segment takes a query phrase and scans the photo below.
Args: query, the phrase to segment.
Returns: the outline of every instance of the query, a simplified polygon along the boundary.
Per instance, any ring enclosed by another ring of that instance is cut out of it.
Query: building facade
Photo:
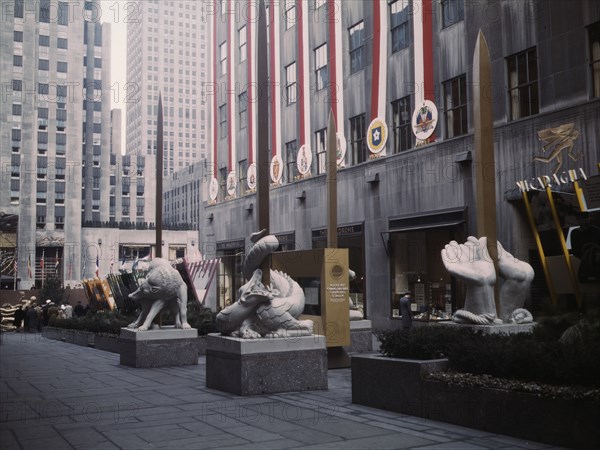
[[[39,284],[46,275],[55,273],[65,280],[80,280],[82,261],[81,229],[83,221],[109,221],[109,201],[99,193],[108,191],[109,182],[108,169],[110,158],[110,25],[100,23],[95,14],[100,5],[92,0],[80,3],[18,0],[3,3],[1,33],[3,99],[0,103],[0,162],[4,168],[1,183],[0,208],[3,213],[19,217],[14,239],[16,247],[4,251],[14,251],[18,264],[17,273],[23,287]]]
[[[325,149],[328,115],[332,111],[338,134],[338,246],[349,248],[350,266],[357,274],[349,290],[376,328],[398,327],[398,299],[405,290],[414,290],[419,310],[431,305],[454,310],[462,306],[465,287],[446,271],[439,252],[452,240],[464,242],[469,235],[476,235],[476,199],[474,182],[473,55],[478,34],[481,29],[490,49],[492,81],[495,165],[487,175],[495,178],[498,241],[516,257],[530,262],[537,269],[528,306],[540,310],[549,302],[550,295],[518,182],[556,174],[566,180],[560,189],[573,194],[567,171],[574,170],[580,178],[598,174],[600,102],[600,7],[593,1],[570,2],[429,0],[359,1],[324,0],[267,2],[269,88],[256,87],[256,9],[253,2],[215,1],[211,25],[214,94],[211,99],[212,130],[207,183],[212,183],[200,229],[202,246],[224,261],[219,277],[219,307],[232,300],[242,282],[240,266],[256,222],[256,201],[252,183],[257,124],[266,111],[257,111],[255,99],[269,91],[268,121],[271,165],[270,227],[288,249],[307,249],[326,246],[327,209],[325,173]],[[558,133],[571,129],[572,158],[542,161],[546,148],[539,132]],[[437,107],[437,126],[428,138],[416,139],[412,124],[428,100]],[[588,299],[598,295],[593,286],[583,297]],[[386,131],[387,140],[373,134]],[[558,278],[569,278],[560,269]]]

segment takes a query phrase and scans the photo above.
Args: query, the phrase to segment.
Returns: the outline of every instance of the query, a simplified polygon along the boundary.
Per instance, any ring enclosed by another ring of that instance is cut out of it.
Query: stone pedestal
[[[241,395],[251,395],[313,390],[324,390],[328,389],[327,368],[327,354],[325,337],[320,335],[280,338],[244,339],[213,334],[209,334],[207,340],[206,363],[206,387]]]
[[[347,352],[352,353],[356,353],[369,352],[373,351],[373,338],[371,320],[360,320],[350,321],[350,331],[351,345],[348,347],[344,347]]]
[[[156,330],[139,331],[122,327],[119,340],[120,354],[120,364],[138,368],[194,365],[198,364],[198,356],[197,329],[177,329],[172,326],[166,326]]]

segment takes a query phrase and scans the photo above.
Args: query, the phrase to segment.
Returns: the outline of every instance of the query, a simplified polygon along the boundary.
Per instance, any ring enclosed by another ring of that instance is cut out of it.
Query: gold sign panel
[[[316,334],[326,335],[326,347],[340,347],[350,345],[349,300],[348,249],[325,248],[320,249],[280,252],[272,254],[272,268],[286,273],[299,283],[305,291],[306,300],[305,313],[301,318],[314,320]]]

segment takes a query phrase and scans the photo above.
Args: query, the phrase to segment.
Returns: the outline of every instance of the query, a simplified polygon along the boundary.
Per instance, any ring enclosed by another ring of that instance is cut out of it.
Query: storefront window
[[[217,250],[216,255],[220,260],[218,272],[218,282],[217,289],[218,293],[217,308],[219,311],[229,305],[236,301],[239,289],[244,284],[243,271],[243,263],[245,256],[244,239],[240,240],[217,243]]]
[[[418,320],[449,320],[452,312],[460,307],[464,298],[463,289],[444,267],[441,257],[441,250],[452,240],[461,240],[460,224],[451,226],[407,231],[390,232],[389,241],[391,292],[390,314],[392,318],[400,318],[400,309],[399,300],[407,291],[411,291],[413,302],[411,306],[414,318]]]

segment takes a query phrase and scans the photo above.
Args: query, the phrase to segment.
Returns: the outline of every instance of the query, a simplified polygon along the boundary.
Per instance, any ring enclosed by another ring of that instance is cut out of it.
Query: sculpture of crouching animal
[[[164,309],[170,309],[175,319],[175,328],[191,328],[187,321],[187,286],[178,271],[171,266],[167,260],[157,258],[152,261],[146,280],[142,282],[138,289],[128,295],[131,299],[139,303],[142,311],[136,321],[128,325],[128,328],[144,331],[149,329],[155,317]]]

